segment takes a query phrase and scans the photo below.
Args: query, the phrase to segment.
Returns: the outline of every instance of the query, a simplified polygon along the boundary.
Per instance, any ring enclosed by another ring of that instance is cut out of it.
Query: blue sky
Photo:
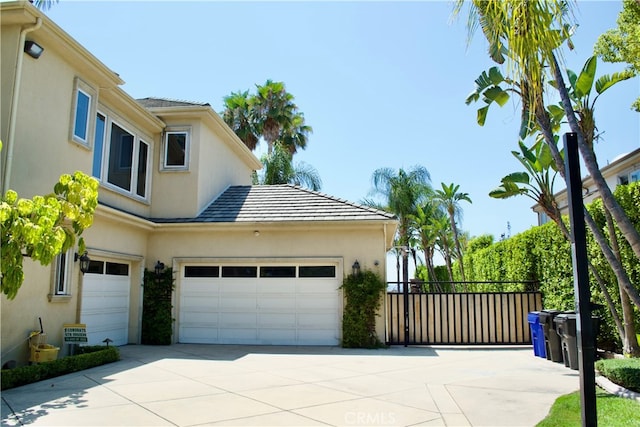
[[[471,197],[473,204],[463,204],[462,228],[474,236],[491,233],[497,240],[502,233],[516,234],[537,224],[530,199],[522,197],[505,200],[492,200],[488,195],[504,175],[521,169],[509,151],[517,149],[517,130],[519,126],[519,106],[515,101],[491,111],[484,128],[475,124],[476,107],[463,104],[479,74],[493,65],[486,55],[486,43],[479,32],[467,46],[466,14],[451,22],[451,2],[437,1],[388,2],[262,2],[68,1],[62,0],[47,12],[48,16],[125,80],[124,90],[135,98],[152,96],[210,103],[217,112],[222,110],[222,98],[234,91],[251,89],[269,79],[283,81],[313,130],[308,147],[293,159],[316,167],[323,181],[322,192],[356,202],[368,196],[373,171],[379,167],[406,168],[421,164],[430,171],[433,186],[454,182]],[[640,147],[640,116],[628,107],[640,91],[640,81],[637,77],[612,88],[598,100],[596,117],[604,140],[595,147],[601,166],[622,154]],[[580,25],[574,40],[576,50],[564,53],[567,66],[577,72],[590,55],[598,34],[615,27],[621,1],[578,1],[575,15]],[[599,63],[598,75],[621,70],[623,66]]]

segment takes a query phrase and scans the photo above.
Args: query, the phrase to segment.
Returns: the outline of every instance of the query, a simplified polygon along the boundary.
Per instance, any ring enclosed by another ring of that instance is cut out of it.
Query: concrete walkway
[[[178,344],[164,347],[146,346],[126,346],[120,348],[122,361],[2,392],[2,425],[95,426],[430,426],[532,426],[545,417],[556,397],[579,389],[579,372],[534,356],[531,348],[495,347],[396,347],[374,350],[353,350],[334,347],[281,347],[198,345]]]

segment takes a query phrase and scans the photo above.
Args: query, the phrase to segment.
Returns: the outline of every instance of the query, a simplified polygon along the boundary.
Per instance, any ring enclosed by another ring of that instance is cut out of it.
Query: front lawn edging
[[[606,391],[610,394],[620,397],[635,400],[640,403],[640,394],[627,389],[619,385],[614,383],[604,376],[602,375],[596,375],[596,384]]]
[[[1,371],[1,385],[0,389],[4,390],[40,381],[59,376],[83,370],[120,360],[120,354],[118,348],[113,346],[109,347],[101,346],[79,347],[79,354],[41,363],[4,370]]]

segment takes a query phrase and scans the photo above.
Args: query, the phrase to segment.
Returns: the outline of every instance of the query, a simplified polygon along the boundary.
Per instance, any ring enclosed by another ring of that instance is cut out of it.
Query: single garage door
[[[340,340],[342,301],[339,288],[341,284],[336,277],[337,265],[222,265],[184,265],[181,270],[179,330],[178,341],[184,343],[287,345],[338,345]]]
[[[81,322],[86,324],[89,344],[94,345],[102,344],[103,340],[107,338],[111,339],[114,345],[124,345],[128,343],[130,287],[130,264],[92,260],[88,272],[84,275],[82,289]]]

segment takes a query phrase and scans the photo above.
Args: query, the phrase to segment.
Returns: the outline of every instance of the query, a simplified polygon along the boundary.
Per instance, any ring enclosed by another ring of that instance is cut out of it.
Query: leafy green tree
[[[618,63],[616,62],[628,63],[628,70],[635,75],[640,74],[640,38],[640,2],[637,0],[623,0],[623,8],[618,17],[617,23],[618,27],[607,31],[600,36],[594,48],[594,53],[602,57],[603,61]],[[640,113],[640,96],[633,104],[633,108]]]
[[[312,190],[317,191],[321,189],[322,183],[321,179],[317,171],[310,165],[303,163],[293,164],[292,155],[281,143],[277,142],[272,153],[264,155],[261,160],[264,167],[264,172],[261,178],[256,177],[259,184],[266,185],[291,184],[306,187]]]
[[[460,201],[465,201],[472,203],[468,193],[460,192],[458,191],[460,186],[453,183],[449,185],[441,183],[442,190],[435,190],[435,199],[441,202],[449,217],[452,232],[455,246],[456,256],[459,261],[460,270],[462,281],[466,281],[464,271],[462,253],[459,236],[459,232],[457,227],[456,220],[460,220],[462,216],[462,210],[460,206]]]
[[[71,248],[85,229],[91,226],[95,209],[98,203],[98,180],[76,171],[73,175],[63,174],[54,188],[54,192],[44,196],[35,196],[31,199],[19,198],[15,191],[9,189],[0,201],[1,243],[1,290],[10,299],[14,299],[24,280],[23,259],[26,256],[45,265],[50,264],[56,255]],[[84,252],[84,242],[80,237],[79,252]]]
[[[372,176],[373,194],[384,198],[384,209],[396,215],[399,221],[398,234],[398,241],[401,246],[409,248],[412,233],[411,222],[411,215],[415,215],[416,209],[425,199],[430,190],[430,176],[428,170],[421,166],[415,166],[407,172],[401,168],[397,172],[390,168],[382,168],[375,170]],[[407,270],[407,258],[403,256],[403,271]],[[408,281],[408,277],[404,277],[403,281]]]

